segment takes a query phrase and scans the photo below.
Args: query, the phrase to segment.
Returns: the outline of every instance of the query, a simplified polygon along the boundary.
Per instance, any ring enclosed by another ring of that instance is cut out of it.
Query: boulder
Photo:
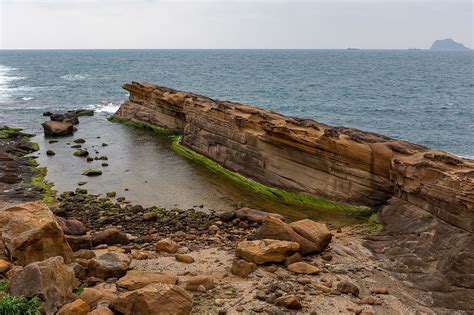
[[[72,251],[66,240],[62,231],[53,214],[43,201],[35,201],[13,206],[0,211],[0,230],[1,240],[5,245],[12,258],[22,265],[26,265],[32,262],[39,261],[52,257],[58,256],[62,256],[67,264],[74,260]]]
[[[175,253],[177,252],[177,245],[173,240],[167,239],[162,239],[158,241],[155,246],[155,250],[158,252]]]
[[[288,257],[297,252],[300,248],[299,244],[295,242],[267,239],[262,240],[248,241],[241,242],[237,245],[236,252],[236,256],[250,262],[253,262],[257,264],[263,264],[269,262],[279,262],[284,261]]]
[[[89,305],[84,301],[80,299],[78,299],[73,302],[66,304],[62,307],[59,310],[56,314],[57,315],[86,315],[89,313],[90,309]]]
[[[118,229],[114,227],[112,227],[100,232],[96,233],[92,235],[92,242],[93,246],[96,246],[101,244],[114,245],[118,244],[125,245],[129,243],[129,240],[126,234]]]
[[[358,297],[359,295],[359,287],[354,284],[348,281],[344,281],[346,280],[339,282],[337,285],[337,290],[344,294],[351,294],[354,296]]]
[[[124,277],[120,278],[117,282],[117,286],[125,289],[130,291],[142,288],[150,284],[155,283],[176,284],[178,281],[178,277],[174,275],[168,274],[149,272],[140,271],[136,270],[130,270]]]
[[[81,249],[75,252],[74,253],[74,257],[77,259],[82,259],[89,260],[96,257],[96,256],[95,252],[89,249]]]
[[[63,136],[72,135],[74,130],[74,128],[72,124],[67,122],[51,121],[47,121],[42,124],[44,131],[45,135],[48,136]]]
[[[73,289],[78,286],[78,282],[75,277],[74,271],[65,264],[63,257],[54,257],[38,262],[34,262],[28,265],[18,272],[10,279],[8,291],[11,295],[18,296],[23,296],[29,298],[37,296],[43,300],[43,308],[47,314],[54,314],[60,306],[74,300]]]
[[[257,231],[251,238],[254,239],[271,239],[294,242],[298,243],[300,246],[299,250],[300,254],[305,255],[318,251],[318,247],[312,242],[294,231],[291,226],[287,224],[280,219],[272,216],[268,216],[263,219],[263,222],[261,226]]]
[[[87,231],[87,229],[84,224],[80,221],[75,219],[65,219],[60,217],[56,217],[58,223],[62,230],[64,234],[69,235],[85,235]]]
[[[113,252],[108,252],[90,260],[88,264],[89,272],[89,276],[91,276],[103,279],[114,278],[119,278],[125,275],[130,265],[131,261],[130,257],[126,254]]]
[[[105,284],[111,288],[107,288],[106,286],[101,286],[99,285],[95,287],[91,288],[84,288],[83,292],[80,294],[79,298],[85,301],[90,307],[92,309],[96,307],[103,302],[112,303],[118,298],[118,291],[115,286],[115,284]]]
[[[91,249],[92,247],[92,239],[90,235],[75,236],[71,235],[66,235],[65,238],[67,242],[74,251],[77,251],[83,249]]]
[[[257,265],[255,263],[251,262],[247,262],[246,260],[240,259],[235,259],[232,264],[231,271],[231,273],[238,276],[242,278],[246,278],[253,272],[257,269]]]
[[[194,263],[194,258],[192,256],[184,254],[176,253],[175,255],[175,259],[180,262],[190,264],[190,263]]]
[[[179,315],[186,315],[191,313],[192,309],[192,297],[184,290],[180,286],[158,283],[154,283],[140,289],[123,293],[119,297],[113,304],[114,309],[124,315],[133,315],[137,314],[158,315],[170,314]]]
[[[262,223],[264,218],[268,216],[270,216],[283,220],[283,218],[280,214],[266,212],[249,208],[242,208],[240,209],[235,211],[235,215],[237,218],[251,222]]]
[[[317,274],[321,271],[317,267],[312,265],[305,262],[296,262],[287,266],[288,270],[294,273],[307,274]]]
[[[113,311],[106,305],[103,305],[99,306],[95,309],[87,314],[88,315],[114,315]]]
[[[289,224],[292,229],[297,233],[312,242],[317,248],[317,252],[323,251],[328,245],[332,239],[332,235],[326,225],[326,224],[316,222],[312,220],[308,219],[303,219]]]
[[[8,261],[1,259],[0,260],[0,275],[2,275],[6,273],[11,269],[12,265]]]
[[[285,259],[284,264],[286,266],[287,266],[294,263],[298,262],[302,260],[302,256],[297,252]]]
[[[291,294],[292,295],[285,295],[280,297],[276,299],[275,300],[274,302],[276,306],[283,306],[289,309],[296,310],[302,309],[302,305],[301,303],[296,296]]]
[[[214,288],[214,279],[212,276],[206,275],[198,275],[190,278],[186,281],[186,285],[185,286],[186,290],[193,291],[197,291],[201,286],[205,288],[207,290]]]

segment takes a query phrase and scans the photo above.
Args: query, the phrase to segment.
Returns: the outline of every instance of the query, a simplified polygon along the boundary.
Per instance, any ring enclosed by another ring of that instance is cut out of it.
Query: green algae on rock
[[[102,175],[102,171],[97,169],[89,169],[85,171],[81,174],[83,175],[88,176],[97,176]]]
[[[109,121],[122,124],[123,125],[148,130],[161,135],[168,136],[177,135],[181,134],[181,132],[177,130],[171,130],[164,128],[159,127],[145,122],[136,121],[131,119],[122,119],[112,116],[108,118]]]
[[[264,195],[269,198],[276,199],[286,203],[297,205],[304,205],[315,206],[362,216],[370,216],[374,211],[372,208],[361,206],[339,203],[323,199],[318,199],[302,193],[289,192],[284,190],[264,185],[237,173],[229,170],[223,167],[216,162],[192,150],[185,147],[180,144],[181,136],[174,136],[171,146],[173,150],[179,154],[204,166],[211,170],[223,175],[229,179],[244,186],[249,189],[259,194]]]

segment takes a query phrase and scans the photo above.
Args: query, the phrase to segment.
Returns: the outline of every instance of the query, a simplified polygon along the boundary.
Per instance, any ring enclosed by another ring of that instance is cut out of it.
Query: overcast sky
[[[433,0],[429,1],[411,0],[349,0],[343,1],[323,0],[287,1],[281,0],[233,1],[129,0],[0,0],[0,47],[4,49],[19,48],[214,48],[345,48],[349,47],[368,48],[429,48],[435,39],[452,38],[473,48],[473,0]]]

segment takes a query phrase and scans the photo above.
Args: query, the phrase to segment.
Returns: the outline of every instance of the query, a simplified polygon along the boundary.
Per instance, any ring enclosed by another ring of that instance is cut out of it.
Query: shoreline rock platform
[[[281,215],[245,208],[224,212],[205,212],[134,205],[110,192],[106,196],[89,194],[83,187],[51,198],[43,173],[34,186],[32,178],[40,172],[27,154],[37,149],[28,139],[7,128],[0,140],[3,170],[15,169],[19,176],[9,182],[11,175],[5,176],[0,215],[0,303],[14,295],[21,298],[25,305],[41,308],[45,314],[269,314],[366,314],[469,313],[472,309],[473,240],[472,235],[473,161],[392,139],[347,128],[336,128],[306,120],[301,120],[234,103],[217,101],[189,93],[144,84],[132,83],[130,98],[115,115],[117,119],[182,132],[181,145],[220,163],[225,167],[244,175],[242,160],[256,161],[253,179],[268,178],[264,182],[281,188],[376,208],[383,231],[371,232],[365,224],[333,229],[322,223],[306,219],[288,223]],[[286,175],[286,181],[279,180],[285,167],[294,174],[296,179]],[[304,185],[308,173],[312,176],[308,192]],[[306,173],[294,168],[295,156]],[[230,157],[225,164],[219,160],[222,154]],[[273,168],[280,161],[283,169]],[[317,187],[325,182],[332,187]],[[8,187],[22,187],[16,192]]]

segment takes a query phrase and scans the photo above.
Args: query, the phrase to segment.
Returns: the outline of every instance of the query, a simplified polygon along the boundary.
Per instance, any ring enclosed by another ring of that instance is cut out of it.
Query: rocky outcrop
[[[31,263],[14,275],[10,281],[9,288],[9,293],[15,296],[23,296],[29,298],[36,296],[44,301],[43,308],[46,314],[54,314],[57,309],[62,305],[72,300],[74,296],[72,291],[78,284],[72,269],[65,265],[62,257],[53,257],[43,261]]]
[[[370,241],[370,247],[389,258],[387,265],[408,275],[412,267],[417,266],[420,275],[426,273],[435,275],[439,281],[430,289],[445,297],[435,299],[442,305],[452,305],[456,308],[466,309],[467,303],[450,301],[453,297],[462,296],[464,302],[473,297],[474,287],[471,277],[474,272],[472,242],[474,227],[474,161],[461,158],[443,151],[433,150],[422,146],[351,128],[329,126],[312,120],[289,117],[254,107],[226,101],[219,101],[191,93],[178,91],[146,83],[133,83],[122,86],[131,94],[113,118],[182,131],[181,144],[217,162],[223,166],[264,184],[292,191],[343,202],[381,208],[380,217],[387,231],[385,236]],[[400,250],[390,250],[391,244]],[[407,246],[399,246],[401,239]],[[420,287],[420,282],[414,281],[415,286]]]
[[[66,263],[74,261],[73,253],[64,236],[63,232],[57,222],[53,214],[43,201],[35,201],[14,206],[0,210],[0,240],[4,243],[9,255],[21,265],[26,265],[32,262],[39,261],[56,256],[62,256]]]

